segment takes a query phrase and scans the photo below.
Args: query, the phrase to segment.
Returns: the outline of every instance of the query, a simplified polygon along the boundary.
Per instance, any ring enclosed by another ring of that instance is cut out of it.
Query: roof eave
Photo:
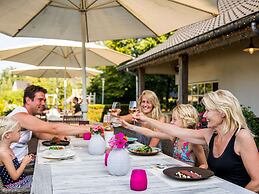
[[[136,61],[130,62],[122,66],[118,67],[118,70],[124,70],[128,68],[136,68],[141,65],[142,66],[146,63],[150,62],[151,61],[156,60],[163,56],[181,51],[184,52],[184,50],[191,47],[205,42],[209,40],[229,33],[235,31],[235,30],[244,28],[248,26],[253,22],[259,22],[259,12],[257,12],[239,20],[233,22],[225,25],[221,27],[193,38],[174,46],[168,48],[146,57],[142,59]]]

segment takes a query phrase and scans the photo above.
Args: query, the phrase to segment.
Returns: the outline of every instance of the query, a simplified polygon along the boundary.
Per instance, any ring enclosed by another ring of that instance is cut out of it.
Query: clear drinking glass
[[[105,114],[103,118],[103,127],[105,127],[105,128],[110,126],[111,121],[110,116],[111,115]]]
[[[130,101],[129,104],[129,113],[132,115],[136,114],[134,113],[138,111],[137,106],[137,105],[136,101]]]
[[[129,112],[132,116],[138,112],[137,106],[137,102],[135,101],[130,101],[129,104]],[[135,126],[135,120],[134,118],[133,123]]]
[[[119,115],[121,111],[121,104],[118,102],[113,102],[111,110],[112,115]]]

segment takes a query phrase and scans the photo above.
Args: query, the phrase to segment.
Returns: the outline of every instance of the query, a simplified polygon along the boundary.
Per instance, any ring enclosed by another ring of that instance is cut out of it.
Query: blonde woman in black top
[[[178,126],[159,122],[146,116],[141,113],[135,116],[135,119],[144,124],[152,126],[169,135],[177,137],[196,144],[206,144],[210,146],[208,158],[208,164],[210,169],[213,170],[216,175],[226,180],[255,192],[259,192],[259,154],[251,131],[248,129],[246,121],[242,113],[241,107],[235,96],[230,92],[226,90],[218,90],[218,91],[207,93],[201,101],[205,105],[206,109],[204,116],[207,120],[208,124],[208,128],[197,130],[192,130],[176,127]]]

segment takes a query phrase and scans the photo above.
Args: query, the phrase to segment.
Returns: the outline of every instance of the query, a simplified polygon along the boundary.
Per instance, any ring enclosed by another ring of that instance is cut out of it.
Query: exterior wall
[[[246,106],[250,106],[256,115],[259,116],[259,50],[252,55],[251,55],[241,50],[249,45],[249,41],[244,41],[242,42],[233,44],[228,47],[219,48],[193,56],[190,56],[189,61],[189,83],[193,83],[209,81],[219,81],[219,89],[226,89],[231,91],[239,100],[241,104]],[[253,38],[254,45],[257,45],[259,48],[259,36]]]

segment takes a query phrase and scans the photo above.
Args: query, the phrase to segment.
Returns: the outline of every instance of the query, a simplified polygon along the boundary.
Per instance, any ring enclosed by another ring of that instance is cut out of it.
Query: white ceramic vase
[[[128,152],[124,149],[120,148],[122,149],[113,149],[109,154],[107,162],[107,166],[109,174],[117,176],[122,176],[127,174],[130,168],[130,160]]]
[[[100,155],[104,154],[105,150],[105,141],[101,135],[99,134],[94,134],[89,141],[88,148],[88,150],[89,154],[94,155]]]

